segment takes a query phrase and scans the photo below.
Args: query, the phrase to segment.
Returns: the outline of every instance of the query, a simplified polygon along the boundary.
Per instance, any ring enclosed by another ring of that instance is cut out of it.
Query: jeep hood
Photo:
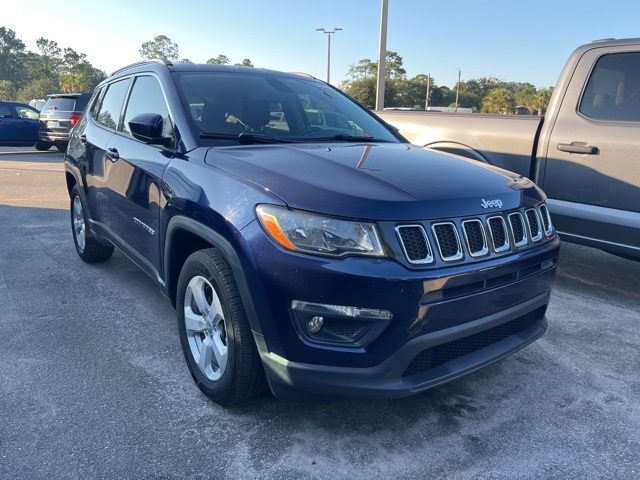
[[[206,155],[206,163],[268,190],[279,197],[291,208],[353,218],[383,220],[405,220],[473,215],[514,208],[542,200],[543,194],[531,181],[516,174],[464,158],[405,144],[329,143],[325,144],[298,144],[260,145],[210,148]]]

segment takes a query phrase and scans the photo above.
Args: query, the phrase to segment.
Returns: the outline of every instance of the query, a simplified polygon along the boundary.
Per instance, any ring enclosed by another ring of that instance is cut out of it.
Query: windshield
[[[264,75],[212,72],[177,72],[177,83],[186,111],[190,113],[191,126],[203,145],[227,144],[242,136],[242,142],[276,143],[280,142],[357,141],[396,142],[400,141],[385,126],[366,110],[338,91],[319,81],[305,77],[295,78]]]

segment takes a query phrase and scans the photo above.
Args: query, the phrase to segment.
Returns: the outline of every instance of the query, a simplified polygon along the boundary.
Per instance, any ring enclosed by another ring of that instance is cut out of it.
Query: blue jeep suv
[[[106,261],[117,247],[155,281],[177,310],[179,336],[189,370],[200,389],[220,405],[232,405],[269,388],[277,398],[340,396],[397,398],[412,395],[468,373],[517,351],[542,336],[547,327],[545,316],[560,248],[541,189],[524,177],[467,159],[411,146],[394,128],[332,86],[308,76],[252,68],[157,61],[144,61],[116,71],[98,86],[71,135],[65,158],[73,237],[77,253],[86,262]],[[319,110],[342,118],[339,127],[311,121]]]

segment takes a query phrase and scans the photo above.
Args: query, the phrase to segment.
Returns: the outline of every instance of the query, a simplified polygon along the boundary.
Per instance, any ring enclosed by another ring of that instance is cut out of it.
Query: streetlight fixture
[[[324,28],[320,28],[316,29],[316,31],[320,31],[328,35],[328,49],[327,72],[327,83],[330,83],[330,63],[331,53],[330,55],[331,47],[331,34],[335,33],[338,31],[343,30],[342,28],[338,28],[334,27],[334,29],[330,31],[329,31]]]

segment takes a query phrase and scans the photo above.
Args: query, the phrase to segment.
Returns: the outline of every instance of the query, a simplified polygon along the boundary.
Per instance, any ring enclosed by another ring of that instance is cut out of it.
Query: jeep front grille
[[[543,203],[539,208],[540,217],[542,220],[544,231],[547,236],[551,235],[553,231],[550,215],[547,206]]]
[[[536,210],[534,208],[526,210],[526,214],[530,233],[532,241],[535,242],[539,241],[542,237],[542,229],[540,228],[540,224]]]
[[[455,226],[452,222],[433,223],[432,228],[441,258],[445,261],[451,261],[460,259],[463,257],[462,248],[457,230]]]
[[[429,241],[422,225],[404,225],[396,227],[396,231],[399,237],[405,256],[410,263],[417,264],[425,264],[433,262],[433,256]]]
[[[410,264],[423,265],[435,263],[437,259],[446,262],[461,260],[466,256],[468,260],[481,260],[481,257],[498,255],[508,253],[514,249],[527,248],[547,237],[553,236],[553,229],[547,206],[542,204],[534,208],[521,209],[484,215],[473,218],[442,220],[434,222],[418,222],[411,224],[395,226],[395,231],[405,257]]]
[[[467,220],[462,222],[467,247],[469,252],[472,257],[477,257],[485,255],[488,253],[487,241],[481,221],[477,219]]]
[[[528,242],[528,238],[523,219],[522,215],[518,212],[509,215],[509,220],[511,227],[512,232],[515,246],[518,247],[526,245]]]
[[[488,219],[489,230],[493,245],[493,250],[497,253],[508,250],[510,247],[510,243],[505,222],[503,216],[493,216]]]

